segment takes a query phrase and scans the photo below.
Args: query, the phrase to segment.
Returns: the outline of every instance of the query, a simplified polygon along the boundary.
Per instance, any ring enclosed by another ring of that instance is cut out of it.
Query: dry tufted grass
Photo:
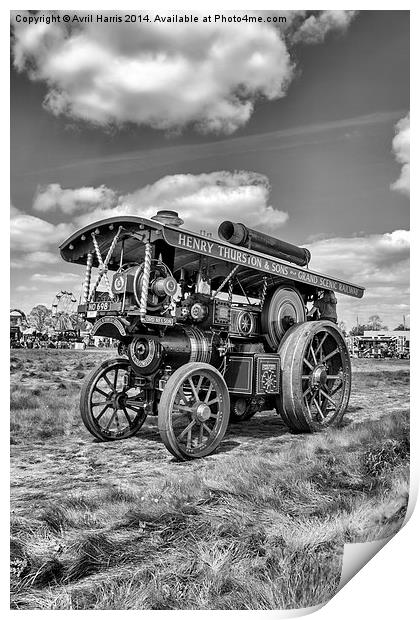
[[[327,600],[334,594],[340,578],[343,543],[373,540],[391,535],[401,527],[408,499],[409,473],[408,363],[354,359],[354,386],[345,427],[310,436],[291,435],[274,412],[263,412],[244,424],[231,426],[218,452],[203,460],[177,464],[162,444],[153,417],[145,425],[138,436],[122,442],[97,443],[84,428],[78,414],[78,395],[83,376],[95,365],[115,352],[43,351],[12,351],[11,427],[12,481],[11,556],[12,609],[269,609],[307,607]]]

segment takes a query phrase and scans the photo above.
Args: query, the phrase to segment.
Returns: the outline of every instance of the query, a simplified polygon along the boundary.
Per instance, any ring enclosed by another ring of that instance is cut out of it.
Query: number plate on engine
[[[87,311],[90,312],[102,311],[106,311],[110,310],[110,303],[112,302],[106,301],[99,301],[97,302],[90,302],[88,305]]]
[[[172,317],[168,317],[156,316],[146,315],[143,320],[142,323],[147,323],[161,325],[165,325],[169,326],[174,324],[174,320]]]

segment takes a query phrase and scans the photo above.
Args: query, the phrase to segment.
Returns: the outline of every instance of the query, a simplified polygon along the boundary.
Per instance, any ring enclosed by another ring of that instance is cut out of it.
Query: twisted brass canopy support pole
[[[89,252],[87,255],[87,259],[85,277],[83,288],[83,303],[87,303],[89,298],[90,286],[92,269],[93,259],[93,253]]]
[[[231,279],[238,269],[239,269],[240,265],[236,265],[232,270],[225,278],[218,288],[213,294],[213,298],[215,298],[222,290],[227,282]]]
[[[150,242],[145,242],[145,252],[143,269],[142,282],[142,287],[140,301],[140,318],[142,321],[145,317],[147,312],[147,301],[148,297],[150,276],[152,255],[152,246]]]

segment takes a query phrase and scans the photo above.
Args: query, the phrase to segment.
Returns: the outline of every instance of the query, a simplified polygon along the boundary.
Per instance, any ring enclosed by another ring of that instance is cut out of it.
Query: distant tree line
[[[349,335],[356,336],[363,335],[365,331],[388,331],[388,326],[385,325],[379,315],[376,314],[369,317],[368,323],[364,324],[360,324],[353,326],[349,332]],[[411,329],[405,326],[402,323],[393,329],[393,331],[408,331]]]

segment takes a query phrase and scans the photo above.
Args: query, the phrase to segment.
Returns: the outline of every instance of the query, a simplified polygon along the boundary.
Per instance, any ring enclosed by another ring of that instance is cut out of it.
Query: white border
[[[414,618],[419,606],[417,598],[417,551],[419,547],[419,510],[417,509],[403,530],[394,538],[328,603],[315,616],[323,620],[334,619],[375,618],[380,617],[384,620],[399,618]],[[123,8],[139,10],[147,8],[171,10],[184,9],[195,10],[199,9],[224,10],[256,8],[256,3],[247,0],[224,2],[177,2],[173,4],[157,0],[144,7],[140,3],[127,0]],[[9,112],[9,99],[4,92],[1,99],[4,122],[3,142],[4,146],[2,165],[4,183],[9,190],[5,192],[1,226],[3,237],[0,247],[2,265],[8,265],[8,213],[7,200],[10,195],[9,181],[9,149],[5,138],[8,134]],[[387,2],[368,2],[362,10],[411,10],[411,54],[412,66],[419,55],[418,43],[419,21],[415,2]],[[419,443],[419,425],[416,414],[418,398],[415,393],[411,399],[411,412],[412,451],[410,509],[417,494],[419,475],[418,447]],[[414,377],[420,376],[418,367],[419,333],[416,323],[418,315],[418,291],[412,290],[411,305],[414,310],[411,314],[413,356],[411,365]],[[293,617],[291,612],[179,612],[169,612],[172,618],[190,616],[211,617],[222,614],[258,617]],[[0,58],[4,69],[2,76],[8,75],[9,65],[9,10],[23,9],[10,2],[9,6],[1,9],[3,33],[1,40],[4,48]],[[9,490],[7,476],[3,474],[3,496],[2,533],[4,537],[4,549],[8,550],[9,524]],[[417,136],[417,81],[412,67],[412,98],[411,132],[415,137],[412,144]],[[7,398],[9,372],[6,351],[10,348],[5,328],[2,333],[2,348],[1,375],[5,380]],[[5,551],[2,566],[3,597],[7,597],[8,571],[8,553]],[[168,612],[123,611],[122,614],[134,614],[141,617],[168,617]],[[90,1],[88,9],[117,10],[114,3]],[[416,284],[413,265],[419,265],[419,243],[413,243],[411,265],[413,280]],[[7,472],[9,455],[7,431],[2,436],[6,444],[3,450],[3,472]],[[322,3],[322,9],[350,9],[349,2]],[[320,9],[321,3],[310,2],[291,7],[286,5],[284,9]],[[258,2],[258,9],[282,9],[277,2]],[[8,610],[8,601],[4,600],[2,607],[6,616],[25,613],[21,611],[15,612]],[[418,214],[412,208],[412,230],[417,234]],[[411,204],[417,204],[417,187],[415,182],[412,186]],[[417,148],[412,146],[412,168],[417,169]],[[8,327],[7,306],[3,303],[3,326]],[[80,611],[79,614],[105,614],[115,616],[120,612],[88,612]],[[72,9],[86,9],[86,3],[74,2]],[[4,270],[3,283],[9,285],[9,274]],[[53,7],[57,10],[69,8],[59,2]],[[41,615],[43,611],[30,611],[31,617]],[[62,618],[71,612],[61,611],[58,616]],[[55,618],[55,612],[49,611],[47,616]]]

